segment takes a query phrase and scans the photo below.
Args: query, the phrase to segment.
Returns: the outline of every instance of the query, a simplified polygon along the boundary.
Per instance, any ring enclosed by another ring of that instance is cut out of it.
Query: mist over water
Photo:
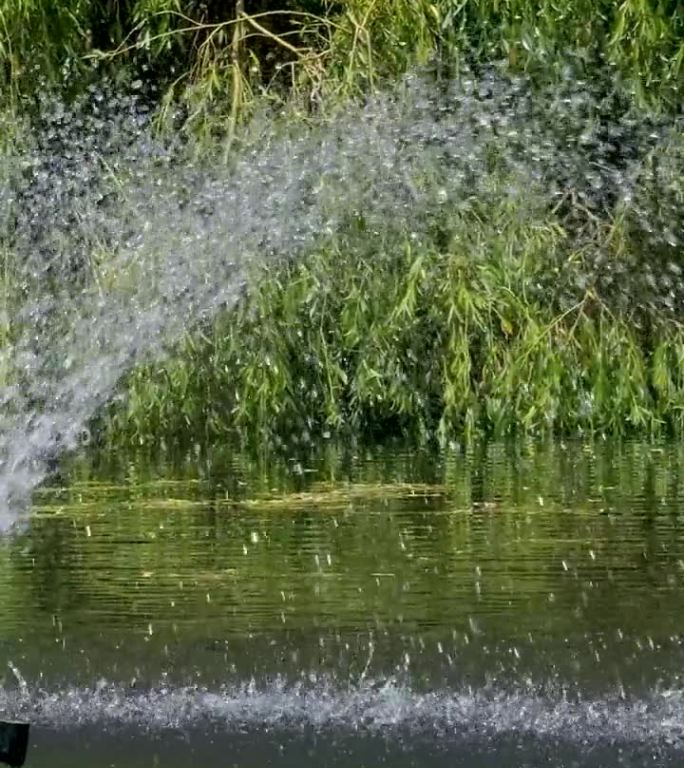
[[[572,80],[541,94],[523,80],[511,80],[492,73],[476,77],[466,74],[458,81],[436,84],[428,77],[413,75],[396,87],[330,118],[314,117],[306,124],[286,127],[280,120],[255,119],[239,148],[223,163],[218,155],[195,158],[190,147],[159,138],[143,100],[95,91],[82,103],[70,106],[47,101],[36,122],[0,160],[0,240],[7,263],[7,294],[22,298],[5,308],[7,329],[0,354],[3,374],[0,395],[0,528],[10,527],[60,455],[88,441],[88,421],[115,393],[121,377],[138,363],[164,354],[175,341],[239,299],[252,264],[297,257],[355,221],[374,239],[390,228],[400,228],[419,240],[444,209],[467,210],[488,198],[505,196],[525,207],[552,200],[561,207],[570,198],[591,213],[627,204],[644,230],[646,241],[667,260],[680,245],[675,164],[661,164],[656,182],[662,193],[655,208],[644,195],[651,153],[666,150],[681,135],[678,121],[621,110],[585,83]],[[656,293],[664,307],[676,308],[680,292],[675,269]]]

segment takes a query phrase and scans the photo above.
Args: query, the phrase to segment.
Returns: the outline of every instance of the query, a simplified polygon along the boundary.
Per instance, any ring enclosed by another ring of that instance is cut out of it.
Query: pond
[[[135,456],[75,459],[48,486],[37,490],[26,525],[0,543],[0,715],[33,722],[27,766],[171,766],[330,766],[350,768],[381,766],[676,766],[684,761],[684,445],[529,444],[438,454],[394,446],[363,450],[331,446],[312,456],[262,462],[226,448],[173,460],[147,461]]]

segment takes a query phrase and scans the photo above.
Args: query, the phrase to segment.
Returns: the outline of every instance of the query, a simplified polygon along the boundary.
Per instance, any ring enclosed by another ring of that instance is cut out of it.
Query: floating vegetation
[[[364,506],[370,503],[409,500],[445,500],[450,493],[445,486],[416,483],[351,483],[316,487],[310,490],[276,495],[261,495],[249,498],[234,499],[226,498],[213,499],[210,504],[213,510],[227,513],[241,510],[276,511],[287,511],[298,512],[309,509],[329,510],[350,508],[356,505]],[[70,497],[77,500],[60,503],[51,503],[49,499],[50,493],[45,494],[48,498],[39,502],[31,518],[58,516],[90,516],[97,512],[101,502],[81,499],[78,483],[70,491]],[[141,510],[167,512],[176,510],[180,512],[207,507],[209,503],[206,499],[166,496],[162,498],[138,499],[135,506]],[[99,490],[107,491],[95,485],[89,493],[96,496]]]

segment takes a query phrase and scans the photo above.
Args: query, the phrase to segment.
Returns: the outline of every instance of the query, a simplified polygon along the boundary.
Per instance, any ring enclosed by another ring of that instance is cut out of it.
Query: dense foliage
[[[680,308],[648,307],[642,274],[631,280],[630,262],[642,262],[624,221],[598,228],[590,245],[581,248],[559,216],[547,213],[539,201],[527,206],[508,201],[449,217],[432,236],[416,242],[409,232],[387,231],[378,239],[351,232],[333,239],[303,261],[278,268],[260,267],[253,278],[253,288],[234,312],[219,319],[206,333],[188,336],[175,359],[138,369],[127,382],[128,405],[110,413],[111,434],[135,444],[211,439],[232,433],[259,444],[304,443],[335,434],[378,436],[405,433],[421,441],[529,434],[681,434],[684,427],[684,332]],[[596,272],[595,250],[611,263],[628,268],[616,292],[612,274]]]
[[[536,73],[543,78],[560,74],[571,55],[589,77],[598,62],[606,63],[646,101],[677,107],[681,99],[680,87],[684,63],[684,12],[678,0],[571,0],[433,0],[281,0],[280,4],[255,0],[103,0],[0,0],[0,91],[25,97],[33,95],[37,82],[64,82],[68,89],[82,86],[84,74],[96,63],[124,78],[144,75],[170,96],[182,98],[202,113],[216,109],[221,112],[240,107],[261,92],[282,98],[283,92],[301,91],[312,101],[325,93],[365,89],[413,64],[436,57],[454,71],[460,63],[506,60],[512,68]]]
[[[234,434],[258,442],[308,441],[325,434],[409,434],[418,439],[446,441],[475,434],[681,432],[684,427],[684,348],[682,220],[684,154],[680,118],[684,64],[684,12],[678,0],[339,0],[261,1],[167,0],[0,0],[0,88],[6,114],[30,116],[42,91],[56,88],[69,100],[102,77],[145,94],[161,124],[180,132],[210,154],[217,138],[233,137],[261,104],[286,106],[289,121],[307,120],[383,86],[418,65],[442,83],[495,64],[499,71],[522,73],[537,88],[565,79],[588,80],[604,111],[595,118],[610,130],[612,118],[647,127],[657,114],[672,120],[670,134],[643,156],[634,198],[624,201],[605,195],[592,206],[570,186],[553,200],[532,192],[523,199],[495,193],[460,210],[437,210],[420,238],[398,222],[371,236],[360,217],[324,239],[302,259],[254,268],[247,293],[237,307],[184,339],[167,359],[134,369],[125,381],[126,399],[99,415],[103,435],[112,442],[172,443]],[[618,137],[612,162],[619,171],[627,163]],[[17,124],[1,119],[0,139],[8,140]]]

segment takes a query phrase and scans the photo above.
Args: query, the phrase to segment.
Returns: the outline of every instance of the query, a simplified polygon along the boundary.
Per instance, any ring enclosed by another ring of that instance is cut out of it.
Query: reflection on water
[[[217,750],[201,759],[209,765],[228,747],[241,765],[296,765],[311,728],[316,735],[315,765],[448,765],[456,753],[468,756],[468,765],[547,765],[539,755],[553,754],[557,765],[679,765],[684,755],[684,710],[680,678],[684,656],[684,535],[681,528],[684,446],[655,448],[633,444],[618,448],[575,445],[509,449],[498,445],[471,456],[441,456],[387,449],[359,455],[332,449],[322,457],[262,465],[225,452],[163,466],[122,459],[98,464],[76,463],[55,486],[39,491],[28,527],[0,543],[0,670],[10,661],[0,693],[0,711],[41,724],[33,750],[33,765],[57,765],[70,733],[92,748],[84,765],[151,765],[164,752],[164,765],[183,765],[157,731],[212,731]],[[112,764],[107,743],[111,729],[122,728],[137,747]],[[248,732],[273,734],[249,748]],[[140,747],[141,730],[152,728],[148,747]],[[207,749],[206,738],[194,737],[193,749]],[[440,749],[425,746],[440,733]]]

